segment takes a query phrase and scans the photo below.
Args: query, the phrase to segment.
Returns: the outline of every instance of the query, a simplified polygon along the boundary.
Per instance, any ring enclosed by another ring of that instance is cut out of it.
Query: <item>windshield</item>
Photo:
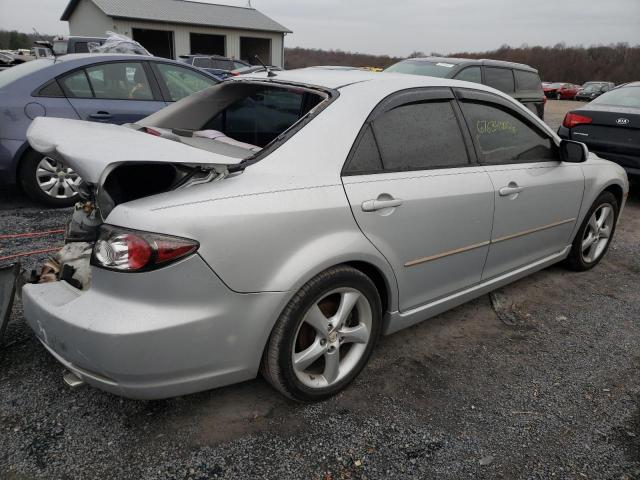
[[[0,89],[4,88],[8,85],[48,66],[52,65],[52,61],[47,59],[39,59],[37,60],[29,61],[2,71],[0,71]]]
[[[405,60],[389,67],[384,71],[390,72],[438,77],[443,78],[448,78],[455,64],[444,62],[433,62],[417,60]]]
[[[54,41],[53,44],[53,51],[55,55],[66,55],[67,53],[68,45],[66,40],[61,40],[63,41]]]
[[[593,104],[595,104],[640,108],[640,87],[625,87],[608,91],[591,102]]]

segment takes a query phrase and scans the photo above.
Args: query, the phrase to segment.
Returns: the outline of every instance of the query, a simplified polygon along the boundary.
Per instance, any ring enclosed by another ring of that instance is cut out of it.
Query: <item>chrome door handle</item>
[[[522,187],[518,186],[515,182],[510,182],[508,186],[503,187],[499,189],[499,195],[502,196],[509,196],[515,194],[521,193],[524,189],[524,187]]]
[[[403,202],[401,199],[386,199],[384,200],[367,200],[362,203],[361,207],[364,212],[372,212],[388,208],[393,208],[401,206]]]

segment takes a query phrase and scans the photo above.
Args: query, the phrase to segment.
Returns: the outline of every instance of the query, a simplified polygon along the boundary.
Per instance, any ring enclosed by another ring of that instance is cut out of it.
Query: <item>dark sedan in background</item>
[[[582,86],[575,96],[575,100],[582,101],[589,101],[593,100],[603,94],[615,88],[615,84],[611,82],[602,82],[590,81],[582,85]]]
[[[560,138],[575,140],[585,143],[589,149],[600,157],[613,161],[623,166],[629,175],[640,176],[640,82],[632,82],[624,86],[618,87],[603,94],[589,103],[568,113],[558,131]]]
[[[60,57],[35,60],[0,72],[0,104],[2,108],[0,119],[0,182],[4,184],[19,183],[30,197],[48,205],[60,207],[72,205],[76,200],[80,179],[76,173],[53,159],[46,157],[31,149],[26,139],[26,132],[34,118],[45,116],[78,119],[106,123],[123,124],[137,121],[191,94],[218,83],[218,78],[191,66],[168,59],[136,55],[104,54],[74,54]]]

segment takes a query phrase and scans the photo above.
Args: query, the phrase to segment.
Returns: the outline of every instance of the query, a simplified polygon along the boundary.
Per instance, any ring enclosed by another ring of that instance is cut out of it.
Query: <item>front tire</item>
[[[31,150],[24,154],[19,175],[20,182],[25,193],[32,199],[49,207],[60,208],[72,206],[78,199],[78,190],[81,180],[78,174],[61,163],[49,157],[44,156],[38,152]]]
[[[614,234],[619,212],[618,202],[613,194],[609,192],[603,192],[598,197],[588,212],[573,242],[571,251],[566,261],[566,266],[575,271],[584,271],[589,270],[597,265],[607,252]]]
[[[270,384],[290,399],[308,402],[323,400],[341,391],[357,376],[366,364],[380,334],[382,321],[381,301],[377,290],[370,278],[360,271],[348,266],[338,266],[321,273],[303,286],[290,301],[278,320],[271,334],[264,353],[261,373]]]

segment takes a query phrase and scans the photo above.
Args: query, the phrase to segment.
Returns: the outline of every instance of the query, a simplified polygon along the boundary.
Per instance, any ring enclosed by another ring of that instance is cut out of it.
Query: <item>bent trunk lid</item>
[[[122,126],[67,119],[38,117],[32,123],[27,132],[27,139],[34,150],[63,162],[75,170],[87,183],[99,184],[113,168],[124,163],[164,163],[208,167],[222,173],[231,165],[236,165],[255,153],[239,149],[231,151],[226,147],[224,154],[204,150],[182,143],[154,136]]]

